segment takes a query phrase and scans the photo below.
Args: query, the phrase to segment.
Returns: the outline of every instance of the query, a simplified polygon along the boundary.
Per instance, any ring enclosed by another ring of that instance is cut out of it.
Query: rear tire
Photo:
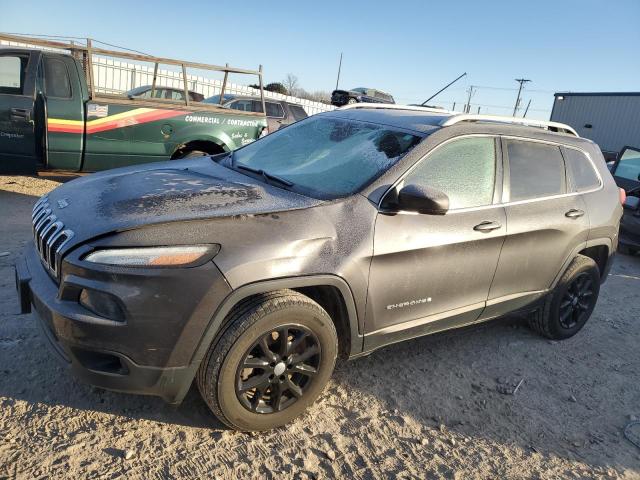
[[[550,339],[559,340],[568,338],[580,331],[591,315],[596,304],[600,287],[600,273],[597,265],[593,259],[582,255],[578,255],[562,276],[556,287],[547,298],[543,306],[530,317],[529,322],[531,329]]]
[[[209,156],[210,154],[206,152],[199,150],[192,150],[181,153],[180,153],[173,159],[181,159],[192,158],[196,157]]]
[[[199,369],[196,380],[201,395],[216,417],[233,429],[244,431],[268,430],[286,424],[304,412],[322,392],[333,371],[338,351],[337,334],[332,320],[321,306],[306,296],[292,290],[282,290],[255,296],[239,303],[230,314],[224,331],[211,346]]]
[[[358,103],[356,99],[354,98],[349,98],[347,102],[348,105],[354,104]]]

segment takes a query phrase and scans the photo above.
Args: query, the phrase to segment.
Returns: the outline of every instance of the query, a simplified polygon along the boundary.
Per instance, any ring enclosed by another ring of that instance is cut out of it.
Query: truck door
[[[45,53],[40,64],[41,73],[44,78],[44,92],[41,93],[47,118],[46,126],[47,144],[48,150],[46,164],[48,168],[77,170],[81,169],[85,133],[84,98],[85,94],[82,87],[84,72],[79,72],[75,60],[69,56]]]
[[[41,152],[36,147],[36,141],[34,131],[34,98],[36,71],[40,56],[40,52],[31,52],[6,50],[0,53],[0,173],[34,173]]]

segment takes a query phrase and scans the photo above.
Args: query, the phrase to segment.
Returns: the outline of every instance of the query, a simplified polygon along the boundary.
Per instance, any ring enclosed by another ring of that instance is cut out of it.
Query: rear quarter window
[[[289,106],[290,110],[293,115],[294,119],[297,121],[301,120],[308,117],[306,116],[308,116],[305,110],[301,106],[297,105],[289,104]]]
[[[565,169],[563,158],[559,146],[527,141],[513,140],[506,140],[509,165],[510,189],[510,201],[520,201],[551,196],[566,193]]]
[[[599,178],[589,158],[582,152],[573,148],[565,147],[563,149],[566,165],[569,183],[569,187],[572,192],[580,192],[593,189],[599,187],[601,183]]]

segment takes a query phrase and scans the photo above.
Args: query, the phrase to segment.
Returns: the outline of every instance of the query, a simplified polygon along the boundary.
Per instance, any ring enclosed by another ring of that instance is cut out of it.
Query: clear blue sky
[[[532,98],[530,116],[548,119],[554,91],[640,91],[640,0],[501,1],[428,1],[360,2],[326,0],[322,2],[287,1],[261,2],[263,9],[255,2],[224,1],[208,2],[200,0],[139,2],[127,1],[82,2],[59,0],[55,2],[2,0],[0,31],[56,35],[87,36],[161,56],[250,68],[264,64],[266,82],[282,80],[287,73],[294,73],[306,90],[333,90],[340,52],[345,52],[340,87],[370,86],[391,92],[400,104],[422,101],[465,70],[469,76],[431,102],[450,108],[454,102],[464,103],[468,85],[482,85],[472,99],[473,112],[480,103],[483,112],[510,114],[508,106],[512,106],[516,95],[514,77],[532,78],[524,93],[524,104]]]

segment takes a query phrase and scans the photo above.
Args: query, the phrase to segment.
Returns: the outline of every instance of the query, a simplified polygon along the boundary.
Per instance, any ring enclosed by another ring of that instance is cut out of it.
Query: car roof
[[[330,113],[344,118],[388,125],[426,133],[441,128],[455,125],[488,124],[501,127],[505,132],[526,130],[539,132],[543,131],[552,135],[560,135],[566,138],[581,138],[571,126],[556,122],[522,118],[492,115],[468,114],[450,111],[444,109],[416,106],[378,104],[372,103],[360,103],[345,106]]]

